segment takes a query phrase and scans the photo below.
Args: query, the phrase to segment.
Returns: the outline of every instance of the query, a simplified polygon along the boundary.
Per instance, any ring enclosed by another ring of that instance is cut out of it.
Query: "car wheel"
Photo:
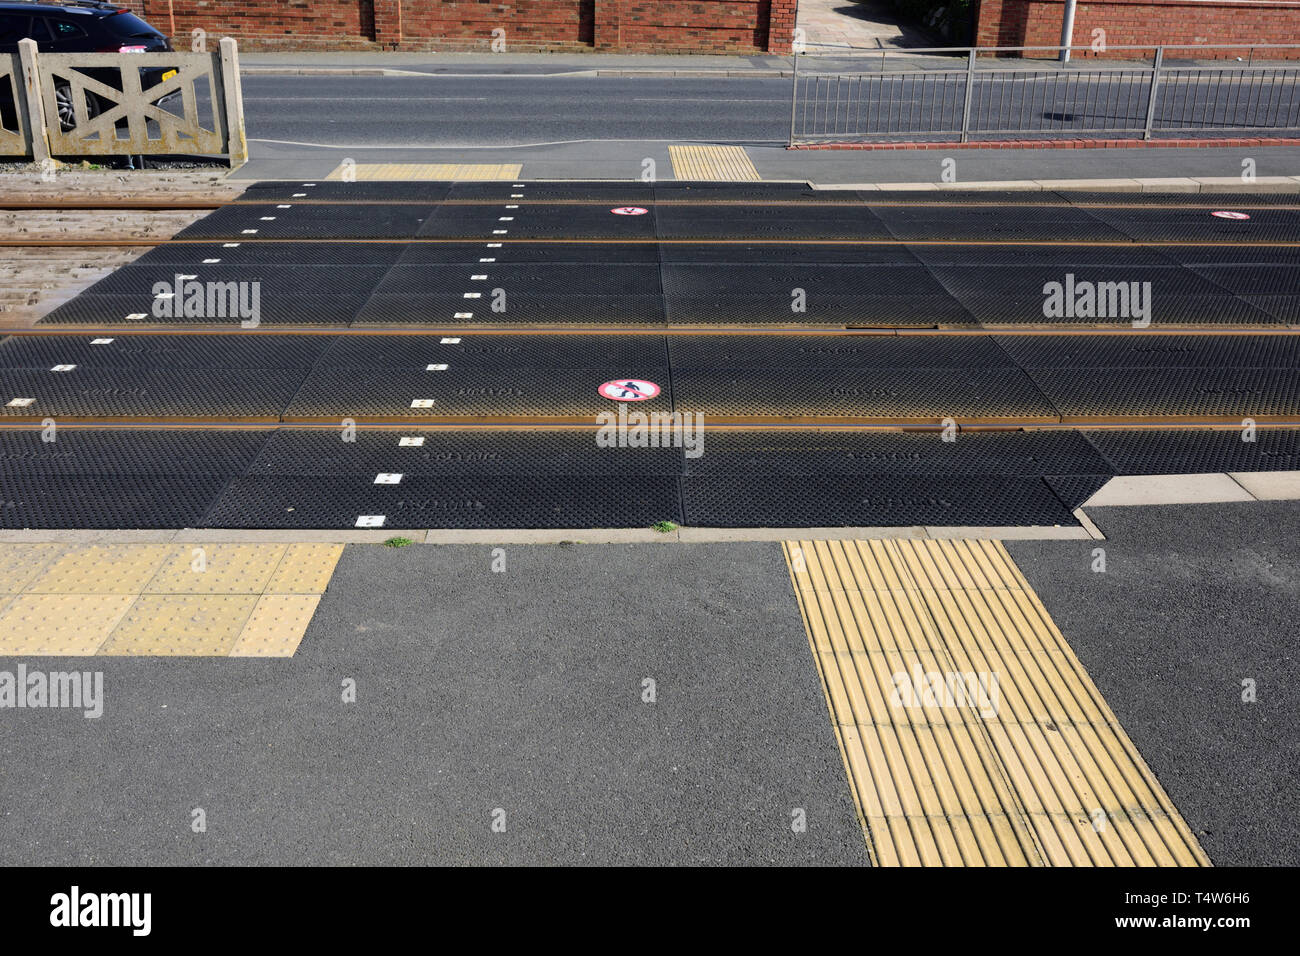
[[[73,97],[70,84],[56,84],[55,93],[57,108],[61,130],[66,133],[76,125],[76,117]],[[91,119],[99,115],[101,108],[98,98],[94,95],[87,92],[85,98],[87,119]]]

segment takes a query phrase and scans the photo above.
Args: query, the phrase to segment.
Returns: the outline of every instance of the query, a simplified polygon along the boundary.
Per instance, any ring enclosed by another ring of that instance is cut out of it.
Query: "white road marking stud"
[[[157,299],[170,299],[175,297],[175,292],[163,292],[161,293],[157,293],[155,297]]]
[[[241,244],[237,242],[232,242],[230,243],[224,243],[223,246],[225,248],[238,248]]]
[[[458,344],[462,341],[460,337],[444,337],[440,339],[440,344]]]
[[[115,340],[112,338],[96,338],[91,341],[90,345],[104,345],[112,343]]]
[[[135,321],[147,319],[147,315],[144,313],[133,313],[126,316],[126,320]]]
[[[467,292],[463,294],[463,298],[470,299],[474,299],[481,298],[482,294],[475,292]]]
[[[355,526],[359,528],[372,527],[383,527],[386,515],[362,515],[357,518]]]
[[[271,216],[264,216],[260,217],[260,221],[275,221],[277,217]]]
[[[250,235],[259,233],[257,229],[244,229],[241,234],[248,234]]]
[[[501,235],[508,234],[508,230],[502,229],[498,229],[492,231],[494,235]]]
[[[276,206],[279,209],[287,209],[291,208],[291,204],[281,204]]]
[[[520,207],[516,204],[512,205],[508,205],[504,207],[508,210],[515,210],[519,208]]]
[[[503,243],[488,243],[486,247],[489,248],[501,248]]]
[[[470,277],[472,281],[482,281],[487,279],[489,277],[485,274],[477,274]]]
[[[514,183],[512,188],[524,188],[525,184],[519,183],[515,184]]]
[[[415,408],[430,408],[434,406],[434,399],[413,399],[410,407]]]
[[[454,314],[454,318],[459,319],[470,319],[474,316],[472,312],[458,312]]]
[[[194,280],[198,278],[197,275],[178,275],[178,278],[183,281]]]
[[[499,217],[498,221],[503,222],[508,222],[513,221],[514,217],[509,216],[507,217]]]
[[[203,260],[203,264],[215,264],[221,262],[221,258],[208,258]]]
[[[399,438],[399,446],[416,447],[423,446],[425,441],[423,436],[404,437]]]
[[[496,261],[496,257],[488,257],[486,258],[480,258],[479,261],[481,263],[493,263]]]
[[[315,183],[304,183],[303,186],[306,187],[315,187],[318,185]]]
[[[429,364],[426,368],[427,371],[442,371],[448,369],[448,364]]]
[[[36,398],[24,397],[22,398],[14,398],[7,403],[9,407],[27,407],[34,404]]]
[[[292,198],[304,198],[308,195],[305,193],[296,193],[292,195]]]
[[[49,371],[56,372],[66,372],[74,370],[78,367],[74,364],[60,364],[52,367]]]
[[[402,473],[379,473],[374,481],[375,484],[399,484],[403,476]]]
[[[511,194],[510,198],[523,198],[523,194]]]

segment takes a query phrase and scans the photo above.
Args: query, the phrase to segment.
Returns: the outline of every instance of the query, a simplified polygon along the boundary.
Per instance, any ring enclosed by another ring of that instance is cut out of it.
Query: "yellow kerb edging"
[[[1209,866],[1209,860],[1000,541],[973,540],[790,541],[783,545],[871,857],[875,865],[1068,865]]]

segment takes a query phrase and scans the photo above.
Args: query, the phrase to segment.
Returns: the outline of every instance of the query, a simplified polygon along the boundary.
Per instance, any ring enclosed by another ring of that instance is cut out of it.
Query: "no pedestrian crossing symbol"
[[[626,402],[642,401],[654,398],[660,394],[660,386],[655,383],[644,380],[630,379],[621,379],[603,383],[598,390],[602,396],[613,401]]]

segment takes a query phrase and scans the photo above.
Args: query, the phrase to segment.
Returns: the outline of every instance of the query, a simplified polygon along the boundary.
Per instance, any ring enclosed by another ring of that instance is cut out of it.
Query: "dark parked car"
[[[118,4],[88,0],[73,0],[61,3],[48,3],[37,0],[0,0],[0,53],[16,53],[20,39],[31,38],[37,42],[39,51],[52,53],[99,52],[119,53],[166,52],[174,49],[165,35]],[[75,123],[70,85],[56,84],[57,105],[62,129],[70,129]],[[141,86],[147,89],[173,76],[176,71],[157,68],[141,68]],[[85,70],[87,76],[116,89],[121,89],[122,81],[118,69]],[[12,129],[15,89],[0,89],[5,125]],[[107,104],[88,91],[86,105],[88,116],[97,116]]]

